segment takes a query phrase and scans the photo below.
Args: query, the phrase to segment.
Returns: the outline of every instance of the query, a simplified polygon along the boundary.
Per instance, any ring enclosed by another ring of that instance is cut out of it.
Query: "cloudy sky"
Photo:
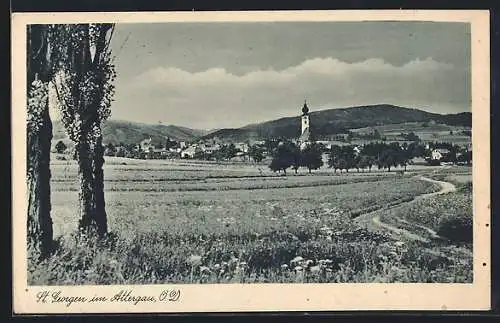
[[[306,97],[312,111],[317,110],[367,104],[389,103],[441,113],[470,111],[470,26],[460,23],[398,22],[276,22],[272,23],[183,23],[123,24],[117,26],[112,43],[117,73],[115,102],[112,107],[112,119],[152,123],[172,124],[207,129],[234,127],[281,117],[297,115]]]

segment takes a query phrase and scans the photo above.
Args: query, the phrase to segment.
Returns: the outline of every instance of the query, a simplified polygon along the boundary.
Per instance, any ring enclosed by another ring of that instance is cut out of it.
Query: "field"
[[[401,140],[400,135],[402,133],[407,133],[414,132],[421,140],[428,141],[433,141],[448,142],[461,145],[471,143],[471,137],[465,135],[461,132],[466,130],[471,131],[470,127],[463,127],[440,124],[430,124],[424,127],[421,122],[406,122],[408,123],[394,124],[389,124],[371,127],[353,129],[349,129],[356,134],[367,134],[371,133],[376,129],[390,141],[396,141]]]
[[[106,241],[100,242],[74,234],[77,224],[77,169],[73,161],[54,160],[52,175],[52,215],[59,248],[54,256],[40,265],[30,261],[29,281],[33,284],[200,283],[358,282],[472,282],[471,241],[461,241],[445,230],[447,222],[457,219],[472,220],[470,185],[470,169],[455,167],[451,169],[424,167],[411,169],[404,175],[393,172],[370,172],[335,174],[331,170],[322,169],[310,175],[304,170],[283,176],[270,172],[265,165],[217,164],[205,162],[146,161],[112,158],[107,159],[105,170],[106,209],[111,233]],[[456,184],[457,190],[440,195],[431,195],[443,189],[440,184],[448,180]],[[426,176],[427,181],[415,176]]]

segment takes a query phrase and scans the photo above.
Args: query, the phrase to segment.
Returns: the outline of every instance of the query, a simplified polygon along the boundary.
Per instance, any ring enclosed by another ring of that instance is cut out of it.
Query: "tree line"
[[[353,169],[360,171],[366,170],[371,171],[374,166],[378,169],[385,169],[390,172],[392,168],[403,167],[405,171],[412,160],[417,157],[425,158],[430,165],[433,162],[430,157],[431,150],[437,148],[445,148],[449,150],[449,154],[444,155],[442,161],[459,162],[463,162],[470,164],[472,156],[472,152],[449,143],[431,143],[428,148],[417,142],[405,143],[401,144],[397,142],[385,143],[387,142],[372,142],[359,147],[354,145],[333,145],[329,148],[314,142],[308,145],[302,150],[294,143],[290,141],[283,141],[270,146],[272,159],[268,167],[274,171],[286,173],[287,169],[291,168],[296,172],[301,167],[307,168],[309,172],[320,168],[324,165],[323,158],[325,154],[327,158],[327,166],[337,172],[348,172]]]
[[[296,173],[300,167],[306,167],[310,172],[323,166],[322,154],[323,148],[320,144],[312,143],[301,150],[296,144],[290,141],[286,141],[281,143],[280,143],[273,149],[271,154],[272,158],[269,168],[273,171],[283,172],[286,176],[286,170],[291,167]]]

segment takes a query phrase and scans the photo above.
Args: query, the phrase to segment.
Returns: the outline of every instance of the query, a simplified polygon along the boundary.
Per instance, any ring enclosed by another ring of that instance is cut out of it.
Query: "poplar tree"
[[[79,193],[79,228],[84,232],[93,231],[102,237],[108,232],[107,217],[105,209],[103,168],[104,160],[104,148],[102,142],[102,124],[110,115],[110,107],[114,92],[113,81],[116,75],[112,62],[110,45],[114,24],[77,24],[75,25],[56,25],[52,34],[57,47],[59,66],[57,76],[53,83],[56,90],[62,122],[69,137],[75,144],[75,158],[78,163],[78,172],[80,188]]]
[[[50,152],[52,136],[52,124],[49,113],[49,102],[48,87],[52,74],[53,67],[52,46],[49,41],[49,27],[45,25],[28,25],[27,30],[27,185],[28,195],[27,234],[28,250],[37,252],[40,256],[45,257],[50,253],[52,247],[53,231],[50,213],[51,209],[50,196]]]

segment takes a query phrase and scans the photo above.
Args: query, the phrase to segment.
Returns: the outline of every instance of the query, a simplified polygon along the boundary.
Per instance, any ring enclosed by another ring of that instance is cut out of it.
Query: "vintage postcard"
[[[97,313],[388,310],[486,310],[490,308],[490,254],[489,11],[388,11],[163,12],[119,13],[14,13],[12,19],[13,303],[15,313]]]

